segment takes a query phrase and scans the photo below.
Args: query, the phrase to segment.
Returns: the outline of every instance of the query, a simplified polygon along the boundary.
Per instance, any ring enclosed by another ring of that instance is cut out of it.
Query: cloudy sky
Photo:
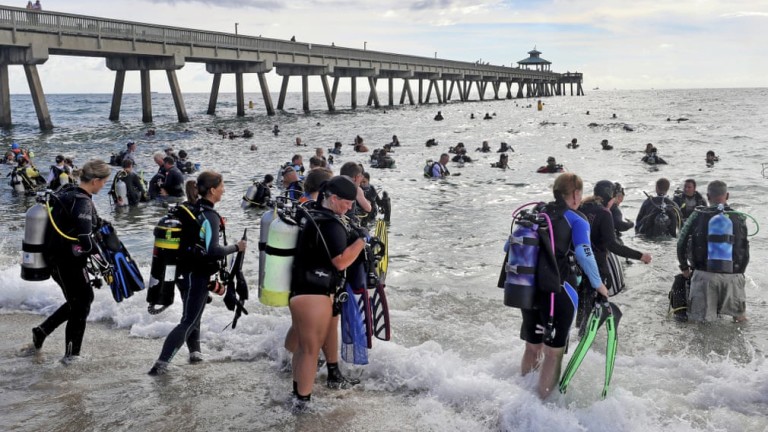
[[[233,33],[237,21],[240,34],[286,39],[294,35],[299,41],[361,48],[367,42],[367,49],[433,57],[466,61],[481,61],[509,65],[527,56],[526,52],[535,46],[556,72],[579,71],[585,73],[585,88],[609,89],[765,87],[768,68],[768,3],[764,0],[680,0],[674,1],[642,0],[413,0],[160,0],[41,0],[46,10],[147,23]],[[53,57],[39,68],[46,93],[111,93],[115,74],[107,70],[103,59]],[[178,74],[183,92],[209,92],[212,78],[201,65],[188,63]],[[11,67],[11,93],[29,93],[22,68]],[[165,92],[169,89],[163,72],[152,72],[153,90]],[[125,92],[139,92],[139,73],[128,73]],[[221,92],[234,91],[234,80],[226,76],[222,81]],[[246,92],[258,92],[256,77],[246,80]],[[279,78],[273,73],[269,83],[272,93],[279,91]],[[299,80],[292,80],[292,90],[299,90]]]

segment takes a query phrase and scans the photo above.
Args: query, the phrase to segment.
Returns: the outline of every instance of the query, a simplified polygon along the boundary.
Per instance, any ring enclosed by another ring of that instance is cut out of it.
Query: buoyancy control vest
[[[747,229],[744,217],[732,211],[730,207],[720,205],[699,209],[690,217],[695,217],[692,235],[693,263],[695,269],[718,273],[744,273],[749,262],[749,243],[747,237]]]
[[[182,223],[181,237],[179,241],[178,264],[184,268],[180,268],[178,272],[194,271],[195,273],[212,275],[226,267],[226,258],[217,259],[208,255],[206,233],[206,228],[210,223],[205,213],[212,211],[219,224],[219,232],[225,245],[227,244],[224,220],[215,210],[200,199],[197,203],[191,205],[181,204],[177,216]]]
[[[504,265],[499,279],[498,286],[505,289],[504,301],[507,306],[525,309],[532,309],[536,307],[537,292],[557,293],[562,290],[561,281],[567,280],[571,263],[568,258],[571,253],[570,227],[563,217],[562,209],[539,202],[532,210],[515,211],[510,235],[504,248],[506,253]],[[562,272],[561,267],[567,270]]]

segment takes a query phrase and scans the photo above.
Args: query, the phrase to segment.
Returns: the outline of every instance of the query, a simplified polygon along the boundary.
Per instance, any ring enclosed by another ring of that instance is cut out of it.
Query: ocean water
[[[221,94],[216,117],[206,115],[207,94],[184,95],[191,123],[177,124],[170,94],[153,94],[154,124],[142,125],[139,95],[125,95],[120,122],[109,122],[110,95],[48,95],[54,131],[40,134],[29,96],[12,96],[14,127],[0,133],[3,148],[15,140],[35,151],[37,166],[47,168],[57,153],[75,156],[77,165],[92,157],[106,158],[131,140],[139,143],[140,167],[151,173],[151,152],[170,146],[188,151],[191,159],[225,174],[226,193],[219,209],[233,239],[247,227],[255,240],[261,213],[238,207],[250,180],[272,173],[296,152],[308,159],[316,147],[330,148],[336,140],[345,144],[336,166],[349,160],[367,163],[368,155],[351,152],[352,138],[361,134],[371,150],[387,143],[395,133],[403,145],[392,154],[398,165],[392,170],[371,169],[372,183],[390,194],[393,206],[387,286],[394,339],[375,343],[367,367],[341,366],[364,383],[350,391],[335,392],[323,388],[324,370],[315,387],[313,412],[296,417],[286,409],[292,383],[282,342],[290,323],[288,310],[258,305],[255,289],[258,262],[255,241],[251,242],[245,266],[253,297],[236,330],[222,330],[232,317],[218,297],[206,310],[202,325],[203,352],[208,361],[200,367],[186,364],[186,349],[182,347],[169,376],[156,380],[145,375],[181,313],[179,302],[160,315],[148,316],[143,292],[117,305],[106,290],[97,291],[84,344],[85,361],[66,368],[57,362],[63,352],[63,328],[58,330],[37,358],[19,357],[16,351],[29,342],[29,330],[64,301],[54,282],[31,283],[20,280],[19,265],[24,213],[34,200],[13,196],[7,183],[0,184],[0,300],[0,389],[0,419],[5,430],[228,430],[641,431],[768,431],[768,317],[766,313],[768,277],[761,267],[768,257],[762,229],[751,240],[751,263],[746,273],[749,323],[736,325],[725,318],[708,325],[678,324],[669,317],[667,295],[677,270],[674,240],[648,241],[625,234],[627,245],[654,255],[650,266],[635,262],[625,267],[628,289],[612,299],[623,310],[615,370],[608,398],[600,400],[604,367],[605,334],[601,332],[565,396],[557,394],[543,403],[535,395],[536,376],[518,375],[524,345],[519,338],[520,312],[502,305],[503,292],[496,285],[512,210],[525,201],[549,200],[554,176],[533,173],[550,155],[586,180],[586,192],[602,178],[621,182],[625,188],[624,216],[633,218],[658,177],[666,177],[678,188],[687,177],[696,179],[702,191],[712,179],[727,181],[733,206],[766,225],[768,181],[762,174],[768,130],[768,89],[700,89],[694,90],[590,91],[586,96],[545,98],[542,112],[528,99],[348,110],[349,94],[339,94],[339,112],[325,113],[323,94],[311,93],[312,114],[301,113],[300,94],[289,94],[286,111],[267,118],[258,94],[246,95],[257,107],[236,119],[234,94]],[[95,198],[100,215],[112,222],[147,277],[151,260],[152,228],[165,211],[156,206],[115,213],[104,191]],[[475,162],[447,168],[462,175],[435,182],[422,177],[423,165],[458,142],[464,142]],[[503,140],[514,148],[507,171],[489,168],[499,154],[473,152],[486,139],[495,150]],[[652,142],[669,164],[653,170],[639,162],[646,143]],[[255,132],[252,139],[222,139],[205,128]],[[714,150],[722,160],[710,169],[703,163],[706,150]],[[608,139],[614,151],[600,151],[600,140]],[[576,151],[565,148],[573,137],[582,145]],[[441,145],[427,149],[423,142],[434,137]],[[442,123],[431,120],[438,109],[445,115]],[[297,135],[309,146],[298,148],[293,144]],[[158,131],[152,139],[143,135],[150,126]],[[283,132],[276,138],[270,131],[275,123]],[[492,120],[480,120],[486,112],[496,114]]]

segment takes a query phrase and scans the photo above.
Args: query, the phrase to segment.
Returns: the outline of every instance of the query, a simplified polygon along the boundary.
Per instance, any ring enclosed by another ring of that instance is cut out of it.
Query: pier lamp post
[[[238,32],[238,27],[239,23],[236,22],[235,25],[235,33],[237,36]]]
[[[435,59],[437,58],[437,52],[434,53]]]
[[[367,50],[367,41],[364,41],[364,50]]]

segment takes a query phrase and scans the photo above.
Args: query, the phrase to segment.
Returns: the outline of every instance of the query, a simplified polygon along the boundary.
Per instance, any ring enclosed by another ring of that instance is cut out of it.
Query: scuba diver
[[[182,296],[183,304],[183,314],[180,322],[166,337],[160,355],[148,373],[153,376],[166,374],[170,361],[185,342],[190,349],[189,358],[190,363],[198,363],[203,361],[199,341],[199,331],[200,321],[211,292],[221,296],[225,293],[225,287],[221,282],[217,274],[226,266],[228,255],[246,251],[248,240],[242,239],[236,243],[227,245],[224,220],[214,209],[214,205],[221,201],[225,188],[222,174],[211,171],[204,171],[196,178],[197,193],[199,197],[193,205],[191,212],[195,217],[195,221],[182,228],[177,269],[179,289],[187,295]],[[222,237],[224,245],[218,243]],[[192,201],[194,197],[187,197]]]
[[[616,236],[619,241],[622,233],[634,227],[634,222],[624,217],[620,208],[625,196],[625,190],[619,182],[614,183],[615,197],[614,205],[609,208],[613,217],[614,225],[616,232]]]
[[[590,245],[590,227],[586,219],[577,209],[581,200],[583,185],[581,178],[571,173],[558,175],[553,186],[554,201],[545,205],[538,211],[547,215],[551,223],[550,231],[554,244],[554,256],[557,272],[554,277],[558,292],[552,292],[541,284],[546,280],[553,280],[551,277],[536,277],[535,309],[521,309],[522,321],[520,336],[525,342],[525,349],[521,363],[521,373],[526,375],[536,370],[539,371],[537,394],[542,399],[546,399],[557,386],[560,375],[562,360],[570,329],[576,310],[576,293],[573,287],[577,285],[577,269],[573,261],[575,259],[595,293],[607,297],[609,293],[602,281]]]
[[[617,241],[612,213],[609,209],[616,203],[616,192],[614,183],[607,180],[601,180],[594,185],[594,195],[583,200],[579,208],[589,221],[591,233],[590,237],[593,250],[600,275],[610,293],[617,294],[623,287],[623,278],[612,275],[609,266],[609,254],[612,253],[622,257],[639,260],[646,264],[650,263],[652,258],[650,254],[641,252],[628,247]],[[576,323],[585,324],[579,319],[583,316],[587,315],[593,306],[593,298],[587,294],[588,286],[584,286],[579,289],[579,311]]]
[[[80,358],[81,347],[91,304],[94,298],[93,285],[86,270],[89,256],[98,252],[94,237],[102,225],[91,197],[103,188],[111,174],[110,165],[100,160],[91,160],[84,164],[81,170],[79,186],[69,185],[62,188],[52,196],[49,217],[50,221],[45,236],[44,258],[56,283],[60,286],[66,301],[40,325],[31,330],[34,350],[40,350],[46,337],[62,324],[67,321],[65,337],[65,356],[61,359],[62,363],[67,364]]]
[[[608,141],[607,139],[603,139],[601,142],[602,151],[603,150],[612,150],[613,148],[613,146],[609,145]]]
[[[728,204],[729,193],[725,182],[716,180],[709,183],[707,189],[707,197],[711,205],[704,209],[698,209],[689,217],[681,231],[677,244],[677,257],[683,277],[691,279],[687,308],[687,318],[696,322],[716,320],[721,314],[731,316],[734,322],[746,322],[746,298],[744,273],[749,263],[750,254],[745,214],[732,210]]]
[[[560,173],[565,172],[563,165],[557,164],[556,159],[552,156],[547,157],[547,165],[539,167],[536,173]]]
[[[438,111],[438,112],[434,118],[435,121],[440,121],[444,120],[443,115],[442,117],[441,111]]]
[[[42,189],[47,185],[47,181],[31,163],[27,157],[16,157],[17,162],[17,166],[12,169],[6,176],[11,178],[9,183],[15,192],[19,194],[23,194],[32,195],[36,192]]]
[[[579,145],[576,138],[573,138],[570,143],[569,143],[565,146],[570,149],[575,149],[579,147]]]
[[[342,154],[341,151],[342,143],[339,141],[335,141],[333,149],[328,149],[329,154],[341,155]]]
[[[646,153],[641,160],[643,162],[647,164],[652,165],[667,164],[667,162],[659,156],[657,154],[657,149],[651,145],[650,149],[646,148]]]
[[[460,149],[456,149],[456,153],[455,156],[453,156],[451,160],[456,163],[463,164],[463,163],[472,162],[472,159],[465,153],[467,152],[466,148],[462,145]]]
[[[254,184],[248,188],[244,197],[241,207],[246,208],[252,206],[265,207],[271,200],[271,189],[274,178],[271,174],[266,174],[261,182],[254,182]]]
[[[691,178],[685,180],[683,190],[676,190],[673,197],[673,201],[679,207],[683,221],[685,221],[695,211],[697,207],[704,207],[708,206],[706,199],[696,190],[697,185],[695,180]]]
[[[489,152],[493,151],[492,150],[489,145],[488,141],[484,140],[482,143],[482,146],[476,149],[476,151],[485,153]]]
[[[508,165],[508,161],[509,157],[506,153],[502,153],[499,157],[500,157],[499,161],[491,164],[491,167],[494,168],[506,169],[509,168]]]
[[[655,189],[657,196],[653,197],[649,196],[642,204],[635,222],[635,233],[649,237],[658,237],[667,235],[673,237],[677,237],[677,232],[682,223],[681,211],[678,207],[667,195],[670,185],[669,179],[663,178],[659,178],[656,183]]]
[[[74,179],[70,175],[71,172],[65,163],[65,155],[57,155],[55,159],[56,164],[51,166],[46,180],[48,184],[48,189],[55,191],[64,184],[73,183]]]
[[[293,166],[289,165],[284,167],[281,172],[283,192],[283,195],[292,200],[298,200],[301,196],[303,192],[303,184]]]
[[[438,146],[438,142],[433,138],[429,138],[425,143],[426,147]]]
[[[484,120],[491,120],[493,119],[491,115],[488,113],[486,113],[483,119]]]
[[[388,153],[387,149],[378,149],[373,152],[370,160],[372,168],[395,168],[395,161]]]
[[[158,172],[149,180],[147,192],[149,200],[153,200],[161,196],[161,187],[164,183],[167,172],[164,161],[165,155],[163,152],[158,151],[153,154],[153,161],[158,165]]]
[[[439,161],[430,163],[432,161],[428,161],[427,166],[425,166],[425,176],[433,178],[443,178],[451,175],[446,166],[449,161],[449,156],[447,153],[443,153],[440,157]]]
[[[188,153],[184,150],[180,150],[178,153],[178,159],[176,163],[177,168],[184,174],[191,174],[196,171],[196,167],[192,162],[187,160]]]
[[[719,157],[717,156],[716,155],[714,151],[710,150],[708,151],[707,151],[705,160],[707,167],[713,167],[715,163],[719,161]]]
[[[401,146],[401,144],[396,134],[392,136],[392,141],[388,144],[392,147],[397,147]]]
[[[338,345],[337,322],[335,304],[337,290],[343,286],[343,272],[356,260],[366,245],[367,231],[344,222],[342,216],[351,210],[360,189],[347,176],[339,175],[326,182],[318,195],[318,200],[310,205],[310,214],[314,223],[306,223],[299,236],[296,255],[291,275],[289,307],[292,319],[292,328],[297,342],[292,361],[293,387],[293,409],[299,412],[308,409],[318,368],[317,361],[321,348],[329,342],[329,336],[333,335],[331,343]],[[326,356],[328,372],[327,386],[333,389],[346,389],[358,384],[359,380],[346,378],[338,366],[339,351],[338,346],[334,349],[328,349]]]
[[[125,158],[122,162],[122,170],[117,172],[114,177],[109,193],[114,201],[116,206],[136,206],[140,202],[147,201],[145,186],[141,179],[133,170],[133,163],[132,159]],[[122,181],[123,185],[119,185]]]
[[[506,143],[505,142],[501,142],[500,145],[500,147],[497,151],[497,153],[500,153],[510,151],[514,152],[514,149]]]

